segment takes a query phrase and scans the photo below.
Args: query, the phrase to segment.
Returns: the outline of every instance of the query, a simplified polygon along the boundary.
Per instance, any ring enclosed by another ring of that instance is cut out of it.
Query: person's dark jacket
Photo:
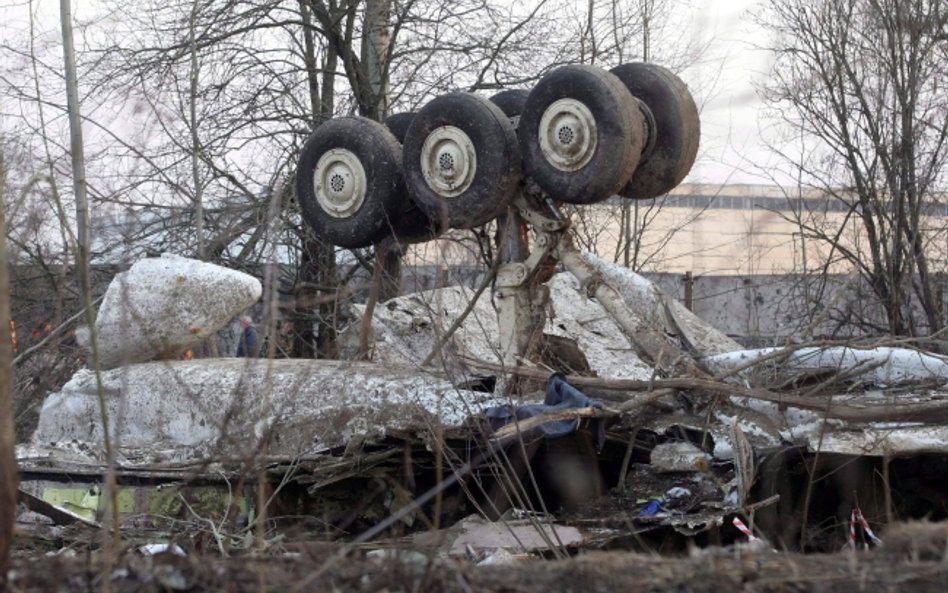
[[[258,333],[256,327],[251,325],[243,330],[238,345],[236,357],[253,357],[257,356],[259,346],[258,345]]]

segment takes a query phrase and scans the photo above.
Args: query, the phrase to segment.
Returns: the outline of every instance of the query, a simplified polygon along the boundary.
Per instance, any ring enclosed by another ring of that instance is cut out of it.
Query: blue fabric
[[[586,407],[602,408],[602,403],[589,398],[583,393],[568,383],[562,373],[556,373],[550,376],[546,388],[544,402],[540,404],[528,404],[516,407],[507,405],[488,408],[485,413],[493,431],[516,420],[523,420],[547,412]],[[542,436],[548,438],[563,436],[576,430],[579,426],[580,419],[547,422],[534,429]],[[597,445],[601,448],[605,439],[605,427],[601,420],[593,420],[593,427],[597,437]]]
[[[639,515],[641,517],[646,517],[655,515],[661,511],[662,507],[662,501],[658,499],[652,499],[640,510]]]

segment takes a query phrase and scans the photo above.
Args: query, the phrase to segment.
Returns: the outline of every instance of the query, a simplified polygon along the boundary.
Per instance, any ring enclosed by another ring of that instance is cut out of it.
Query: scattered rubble
[[[72,557],[66,555],[16,560],[10,574],[10,588],[22,593],[44,593],[48,591],[94,591],[107,585],[117,593],[156,590],[166,591],[182,585],[199,590],[250,593],[266,589],[285,591],[417,591],[421,593],[539,593],[549,591],[607,591],[719,593],[726,590],[739,593],[774,592],[850,593],[855,590],[942,593],[948,574],[948,565],[945,561],[948,536],[944,524],[913,523],[893,528],[884,547],[868,551],[815,554],[775,553],[747,545],[699,550],[680,556],[609,551],[588,553],[561,560],[527,561],[522,558],[477,566],[467,558],[446,560],[402,548],[391,554],[377,554],[375,550],[339,555],[333,549],[316,545],[282,546],[267,554],[239,554],[232,557],[162,554],[144,557],[133,549],[112,559],[102,554]]]
[[[230,535],[214,534],[214,546],[248,548],[256,516],[277,523],[282,515],[317,518],[328,537],[371,548],[379,561],[407,562],[405,554],[385,551],[410,548],[421,565],[433,557],[489,566],[523,564],[526,558],[562,557],[582,551],[615,549],[685,553],[691,546],[742,549],[750,539],[770,548],[830,552],[889,539],[881,527],[889,517],[948,519],[941,477],[948,467],[948,365],[942,357],[903,348],[824,345],[744,350],[635,274],[587,255],[574,255],[569,266],[581,279],[563,272],[550,278],[546,321],[535,360],[505,366],[495,304],[488,289],[472,303],[472,290],[450,287],[401,297],[375,307],[369,341],[371,362],[274,359],[208,359],[127,363],[100,374],[125,523],[139,516],[218,517],[216,525],[232,524]],[[83,370],[45,402],[33,440],[19,451],[28,506],[57,524],[98,525],[107,506],[99,384],[93,371]],[[196,312],[179,332],[194,337],[228,319],[258,293],[259,286],[244,285],[243,295],[198,324]],[[151,261],[173,285],[192,264],[165,258]],[[168,339],[161,348],[133,347],[140,357],[166,355],[187,342]],[[529,379],[523,393],[505,394],[501,388],[508,373]],[[183,293],[173,290],[163,304],[139,310],[156,312],[151,328]],[[363,308],[342,341],[357,351]],[[259,488],[274,488],[266,509],[258,508]],[[689,374],[667,376],[668,369],[687,369]]]
[[[650,457],[650,464],[657,472],[682,472],[705,471],[710,468],[711,456],[695,445],[688,442],[667,442],[656,446],[652,449]]]

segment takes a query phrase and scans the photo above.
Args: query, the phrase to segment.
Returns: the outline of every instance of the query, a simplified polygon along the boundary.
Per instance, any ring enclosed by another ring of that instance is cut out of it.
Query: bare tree
[[[684,42],[669,37],[677,18],[687,7],[687,2],[671,0],[613,0],[599,3],[594,0],[586,4],[585,25],[579,37],[580,59],[606,67],[630,61],[652,62],[654,58],[673,71],[680,71],[699,60],[700,46],[692,41]],[[578,209],[574,215],[574,226],[579,244],[585,249],[636,271],[660,269],[665,246],[701,213],[697,212],[673,225],[660,226],[661,219],[669,217],[665,206],[674,205],[674,197],[659,196],[648,200],[632,200],[616,198],[604,204]],[[613,225],[611,221],[618,221],[618,229]]]
[[[789,155],[803,183],[821,190],[843,207],[844,213],[837,225],[825,225],[826,217],[818,212],[803,211],[797,219],[809,239],[828,245],[828,260],[841,259],[858,272],[884,313],[885,330],[894,335],[921,335],[940,331],[945,323],[932,259],[938,234],[944,232],[934,215],[944,208],[942,198],[948,130],[948,104],[942,91],[948,78],[944,38],[945,4],[943,0],[902,1],[896,0],[772,0],[760,19],[775,36],[776,63],[766,97],[778,115],[805,142],[806,148]],[[857,231],[848,239],[846,233],[855,225]]]
[[[281,301],[294,319],[300,341],[294,354],[331,356],[342,298],[353,291],[340,286],[378,262],[390,269],[384,277],[397,278],[397,252],[360,250],[349,257],[316,239],[299,218],[291,191],[295,162],[304,138],[323,120],[346,112],[382,119],[392,111],[412,110],[440,92],[461,90],[493,92],[502,88],[526,87],[559,63],[593,59],[604,66],[633,56],[639,42],[639,1],[589,2],[593,30],[587,18],[576,21],[568,0],[543,0],[515,5],[493,0],[413,0],[409,2],[309,0],[208,3],[191,0],[139,3],[134,11],[125,10],[125,0],[113,0],[96,13],[88,34],[78,36],[78,92],[83,104],[83,126],[96,137],[86,157],[88,197],[96,214],[94,225],[111,224],[112,243],[94,239],[91,256],[114,261],[164,251],[194,255],[256,273],[274,241],[285,265],[278,284]],[[48,116],[28,125],[41,143],[34,150],[48,163],[44,198],[71,184],[71,173],[63,166],[66,140],[59,124],[67,110],[58,63],[48,48],[9,47],[20,64],[0,68],[0,83],[29,111],[40,106]],[[278,225],[268,224],[270,198],[282,195],[285,206]],[[65,191],[66,210],[53,225],[68,231],[77,225]],[[583,35],[595,35],[596,52],[583,54]],[[382,298],[396,292],[396,281],[380,292]],[[16,249],[37,253],[28,242]],[[343,259],[356,263],[340,267]]]
[[[89,311],[88,323],[93,326],[94,318],[91,307],[91,287],[89,283],[90,252],[89,209],[87,194],[84,147],[81,120],[72,19],[71,0],[60,0],[60,20],[62,29],[67,108],[69,123],[70,150],[73,174],[73,180],[76,214],[77,239],[76,244],[76,275],[79,280],[81,292],[87,296]]]
[[[395,5],[387,0],[342,3],[304,0],[295,3],[245,2],[234,5],[146,5],[133,19],[143,32],[124,35],[96,58],[102,84],[120,88],[158,117],[160,136],[166,140],[134,158],[149,158],[154,171],[142,188],[164,187],[190,196],[169,212],[187,213],[204,201],[222,204],[222,217],[216,219],[213,207],[207,207],[208,257],[232,265],[253,267],[253,258],[260,250],[250,249],[262,217],[258,197],[279,182],[288,187],[301,139],[321,122],[341,111],[354,111],[380,121],[388,114],[390,98],[426,97],[450,87],[450,78],[427,85],[424,74],[410,80],[398,79],[401,89],[410,86],[425,90],[391,93],[393,68],[420,73],[430,66],[435,73],[456,60],[469,60],[467,84],[470,88],[497,87],[502,54],[519,50],[521,41],[531,35],[532,12],[501,28],[500,10],[480,0],[449,4],[431,0]],[[286,295],[301,303],[320,302],[315,313],[316,337],[303,339],[326,357],[334,355],[332,343],[338,304],[331,298],[339,286],[335,249],[316,240],[295,215],[291,202],[285,218],[286,242],[297,255],[297,272]],[[230,157],[238,143],[248,146],[248,135],[255,146],[268,145],[269,160],[241,166]],[[398,251],[382,248],[375,263],[387,268],[386,278],[398,278]],[[182,245],[194,245],[192,224],[168,234]],[[303,336],[315,317],[301,309],[296,334]],[[225,248],[246,235],[251,236],[230,260],[223,257]],[[247,215],[239,215],[231,190],[244,194]],[[290,39],[289,52],[271,49],[274,39]],[[470,27],[472,15],[492,21],[490,26]],[[398,282],[388,282],[380,297],[394,296]],[[372,256],[358,253],[355,261],[370,264]],[[146,31],[161,28],[161,44]],[[186,154],[190,156],[190,177],[184,175]],[[200,70],[201,85],[196,89],[194,73]],[[203,172],[198,176],[195,166],[198,154]],[[256,167],[262,162],[271,167],[269,172]],[[307,356],[306,347],[294,353]],[[436,13],[440,21],[427,18]]]

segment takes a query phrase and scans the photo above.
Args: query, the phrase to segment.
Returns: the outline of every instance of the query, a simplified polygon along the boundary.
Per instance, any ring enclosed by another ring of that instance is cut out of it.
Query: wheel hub
[[[428,135],[421,150],[421,168],[425,181],[433,191],[446,198],[458,196],[470,187],[475,175],[477,162],[474,144],[465,132],[455,126],[441,126]]]
[[[314,173],[314,185],[317,202],[326,213],[335,218],[347,218],[359,210],[365,199],[367,182],[364,168],[356,155],[347,149],[331,149],[322,155],[318,161]]]
[[[566,97],[551,104],[542,115],[539,128],[539,142],[542,153],[548,162],[557,169],[564,171],[576,171],[585,166],[594,156],[597,144],[597,129],[595,119],[589,109],[580,101]]]

